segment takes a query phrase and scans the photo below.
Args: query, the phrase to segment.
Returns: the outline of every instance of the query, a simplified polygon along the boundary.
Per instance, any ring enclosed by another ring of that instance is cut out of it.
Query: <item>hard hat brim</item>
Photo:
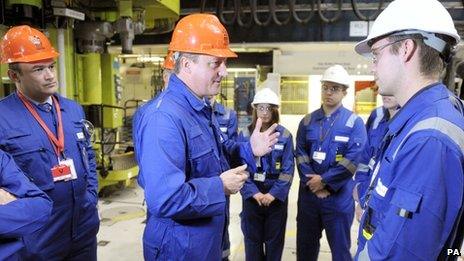
[[[371,48],[368,44],[368,43],[371,39],[368,38],[364,40],[359,42],[355,45],[355,51],[359,54],[365,56],[371,53]]]
[[[24,63],[35,62],[43,60],[52,59],[57,58],[60,54],[57,52],[53,50],[51,51],[38,53],[26,56],[27,57],[13,58],[7,59],[6,61],[2,60],[2,63],[19,63],[17,62]]]

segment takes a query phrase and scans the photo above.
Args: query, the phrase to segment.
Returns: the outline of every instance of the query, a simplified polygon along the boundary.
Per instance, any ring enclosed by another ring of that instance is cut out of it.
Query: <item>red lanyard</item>
[[[64,137],[63,130],[61,113],[60,106],[57,100],[54,96],[51,96],[57,113],[58,123],[58,137],[55,137],[54,133],[49,129],[45,122],[44,122],[31,103],[22,93],[18,91],[18,95],[24,105],[40,125],[46,133],[58,157],[63,154],[64,148]]]

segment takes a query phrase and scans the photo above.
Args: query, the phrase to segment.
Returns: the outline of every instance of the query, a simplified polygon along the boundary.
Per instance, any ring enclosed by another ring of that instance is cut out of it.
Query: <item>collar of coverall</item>
[[[193,108],[197,111],[199,111],[204,110],[202,109],[206,107],[204,100],[195,95],[187,86],[187,85],[174,74],[172,74],[169,80],[169,86],[168,90],[169,90],[184,97],[188,102],[191,106]]]
[[[428,107],[433,103],[441,99],[448,99],[449,94],[446,88],[443,84],[437,82],[430,85],[422,89],[413,96],[408,101],[395,115],[390,121],[388,128],[388,135],[395,134],[399,132],[413,115],[418,113]]]

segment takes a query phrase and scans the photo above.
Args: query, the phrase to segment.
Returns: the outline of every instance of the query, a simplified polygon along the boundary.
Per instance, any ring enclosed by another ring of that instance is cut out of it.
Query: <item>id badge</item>
[[[61,165],[68,166],[70,170],[70,174],[72,174],[64,180],[67,181],[77,179],[77,173],[75,169],[75,165],[74,164],[73,159],[69,158],[65,160],[60,160],[59,163]]]
[[[317,163],[321,164],[323,160],[324,161],[326,157],[326,153],[321,151],[314,151],[312,159],[313,158]]]
[[[57,165],[50,169],[53,177],[53,181],[56,182],[68,179],[69,178],[71,178],[71,170],[69,166],[60,164],[58,165]]]
[[[263,173],[255,173],[254,176],[254,181],[264,182],[265,180],[265,174]]]

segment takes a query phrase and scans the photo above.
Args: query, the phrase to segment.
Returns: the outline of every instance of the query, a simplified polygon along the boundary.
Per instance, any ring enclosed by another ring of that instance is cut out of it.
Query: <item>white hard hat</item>
[[[278,106],[280,106],[280,100],[276,93],[270,89],[268,88],[263,88],[256,93],[253,100],[252,105],[261,104],[272,104]]]
[[[321,79],[321,82],[327,81],[337,83],[349,87],[350,83],[351,83],[351,79],[348,73],[342,66],[337,64],[330,67],[326,69]]]
[[[444,6],[438,0],[395,0],[384,10],[380,14],[376,19],[368,36],[365,40],[358,42],[354,50],[361,55],[365,55],[370,53],[372,44],[370,41],[376,38],[393,34],[398,35],[402,35],[419,34],[423,35],[425,44],[435,49],[441,53],[446,48],[446,42],[434,35],[439,34],[446,35],[452,38],[458,43],[460,38],[455,27],[451,16]]]

